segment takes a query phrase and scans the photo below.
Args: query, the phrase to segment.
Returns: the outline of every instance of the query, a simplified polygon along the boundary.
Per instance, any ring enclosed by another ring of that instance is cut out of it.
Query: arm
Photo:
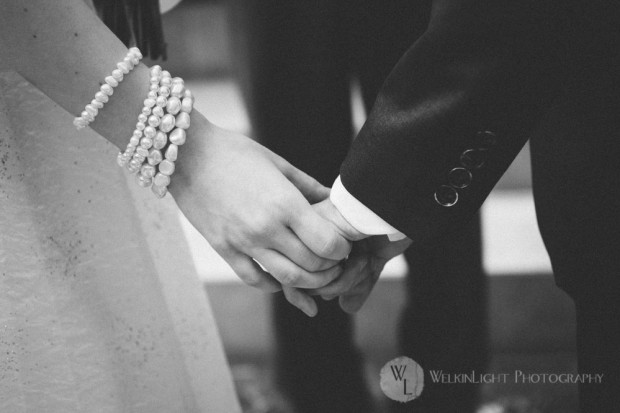
[[[265,148],[245,137],[219,129],[198,112],[192,112],[192,121],[188,133],[188,141],[179,152],[178,166],[170,190],[183,213],[228,262],[242,279],[249,284],[271,291],[281,289],[280,285],[315,288],[327,284],[341,272],[337,262],[348,254],[351,245],[314,212],[306,199],[317,201],[327,197],[328,190]],[[3,2],[3,9],[0,15],[0,58],[48,96],[72,114],[79,114],[97,91],[103,79],[126,53],[126,49],[81,0],[12,0]],[[143,64],[127,75],[91,126],[102,136],[120,148],[124,148],[132,132],[148,90],[150,73]],[[271,274],[264,272],[251,258],[257,259]]]
[[[435,0],[429,28],[401,59],[387,79],[365,124],[341,168],[342,183],[351,194],[389,223],[416,241],[426,242],[458,229],[460,224],[472,216],[522,147],[529,134],[560,92],[565,72],[562,64],[567,42],[561,26],[566,10],[550,1],[476,0]],[[482,158],[483,165],[476,165],[477,157]],[[453,168],[461,168],[451,176]],[[482,133],[490,130],[494,135]]]
[[[387,260],[405,250],[414,241],[425,243],[454,231],[478,209],[492,188],[524,144],[530,131],[544,114],[561,88],[564,73],[560,65],[568,39],[559,23],[565,20],[565,10],[548,1],[527,1],[435,0],[430,27],[401,59],[386,81],[364,127],[355,141],[332,191],[333,206],[327,200],[316,206],[317,210],[347,233],[347,220],[354,229],[371,234],[389,234],[400,229],[411,238],[392,243],[384,236],[367,238],[354,245],[341,278],[313,292],[328,298],[340,296],[340,305],[347,311],[357,311],[367,297]],[[357,200],[370,209],[354,206]],[[477,166],[472,162],[481,159],[483,163]]]

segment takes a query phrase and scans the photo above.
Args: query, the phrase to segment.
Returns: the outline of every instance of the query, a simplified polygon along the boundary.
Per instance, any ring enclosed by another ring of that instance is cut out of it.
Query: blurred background
[[[488,371],[501,373],[521,371],[559,373],[576,371],[573,312],[571,301],[554,286],[549,262],[537,228],[531,190],[529,153],[527,145],[482,208],[484,268],[488,276],[488,314],[491,361]],[[228,266],[183,218],[179,217],[189,241],[196,269],[209,296],[244,407],[246,412],[287,412],[289,408],[272,381],[274,350],[270,297],[242,284]],[[185,0],[164,16],[164,32],[168,48],[168,61],[162,64],[174,75],[183,77],[195,95],[197,108],[215,124],[253,136],[244,101],[232,69],[231,35],[236,29],[230,25],[224,1]],[[404,260],[400,257],[390,262],[369,300],[355,318],[357,341],[365,357],[368,382],[379,403],[384,399],[379,387],[379,370],[388,361],[400,355],[397,349],[397,325],[405,294],[404,275],[407,270]],[[576,387],[571,385],[515,384],[484,385],[480,413],[517,412],[576,412]],[[364,121],[365,115],[359,90],[353,81],[351,95],[354,121],[358,129]]]

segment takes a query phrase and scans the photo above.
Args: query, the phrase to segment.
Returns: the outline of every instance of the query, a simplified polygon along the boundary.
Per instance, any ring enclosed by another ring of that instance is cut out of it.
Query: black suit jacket
[[[556,272],[560,279],[587,279],[600,290],[616,286],[620,268],[620,253],[612,253],[620,244],[619,204],[620,186],[612,177],[620,172],[620,125],[619,82],[620,20],[613,1],[497,0],[434,0],[429,28],[400,60],[387,79],[365,124],[341,168],[342,181],[347,190],[381,217],[417,242],[426,242],[450,235],[475,213],[528,139],[533,136],[534,185],[540,226]],[[595,281],[587,275],[598,271]],[[568,285],[573,290],[582,283]]]

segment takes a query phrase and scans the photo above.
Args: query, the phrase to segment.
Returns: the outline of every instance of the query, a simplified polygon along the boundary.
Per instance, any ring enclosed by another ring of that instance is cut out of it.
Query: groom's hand
[[[310,202],[319,202],[328,196],[329,190],[270,151],[248,138],[216,127],[197,114],[188,132],[188,140],[179,155],[176,172],[170,190],[180,208],[189,220],[227,262],[246,284],[268,291],[278,291],[283,287],[317,288],[327,285],[343,272],[339,264],[350,252],[351,244],[310,206]],[[295,305],[308,311],[307,304],[298,294],[288,294],[287,298]]]
[[[354,313],[358,311],[366,301],[378,279],[386,263],[391,259],[401,254],[410,246],[412,241],[407,238],[397,241],[390,241],[386,235],[381,235],[370,237],[354,243],[352,252],[346,262],[343,274],[326,286],[312,291],[311,295],[319,295],[328,300],[338,296],[340,306],[345,312]]]
[[[339,304],[344,311],[351,313],[357,312],[365,302],[377,281],[385,265],[389,260],[405,251],[411,244],[411,240],[407,238],[402,240],[391,242],[386,235],[368,237],[351,226],[328,198],[314,206],[315,210],[322,216],[336,225],[340,234],[354,242],[351,253],[346,261],[343,274],[326,286],[310,291],[311,295],[319,295],[326,299],[332,299],[339,296]]]

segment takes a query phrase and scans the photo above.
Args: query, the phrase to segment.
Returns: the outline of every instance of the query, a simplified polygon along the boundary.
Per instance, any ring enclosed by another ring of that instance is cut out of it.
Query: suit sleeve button
[[[448,175],[449,183],[452,187],[461,189],[469,186],[472,180],[472,174],[465,168],[458,167],[451,170]]]
[[[476,135],[476,142],[479,147],[484,148],[490,148],[496,145],[497,141],[497,137],[496,134],[490,131],[479,131]]]
[[[462,166],[468,169],[477,169],[483,166],[485,162],[486,154],[486,150],[478,149],[470,149],[465,151],[461,154],[460,161]]]
[[[457,191],[453,188],[446,185],[441,185],[436,191],[434,195],[435,201],[440,205],[444,207],[450,207],[456,204],[458,200],[458,195]]]

